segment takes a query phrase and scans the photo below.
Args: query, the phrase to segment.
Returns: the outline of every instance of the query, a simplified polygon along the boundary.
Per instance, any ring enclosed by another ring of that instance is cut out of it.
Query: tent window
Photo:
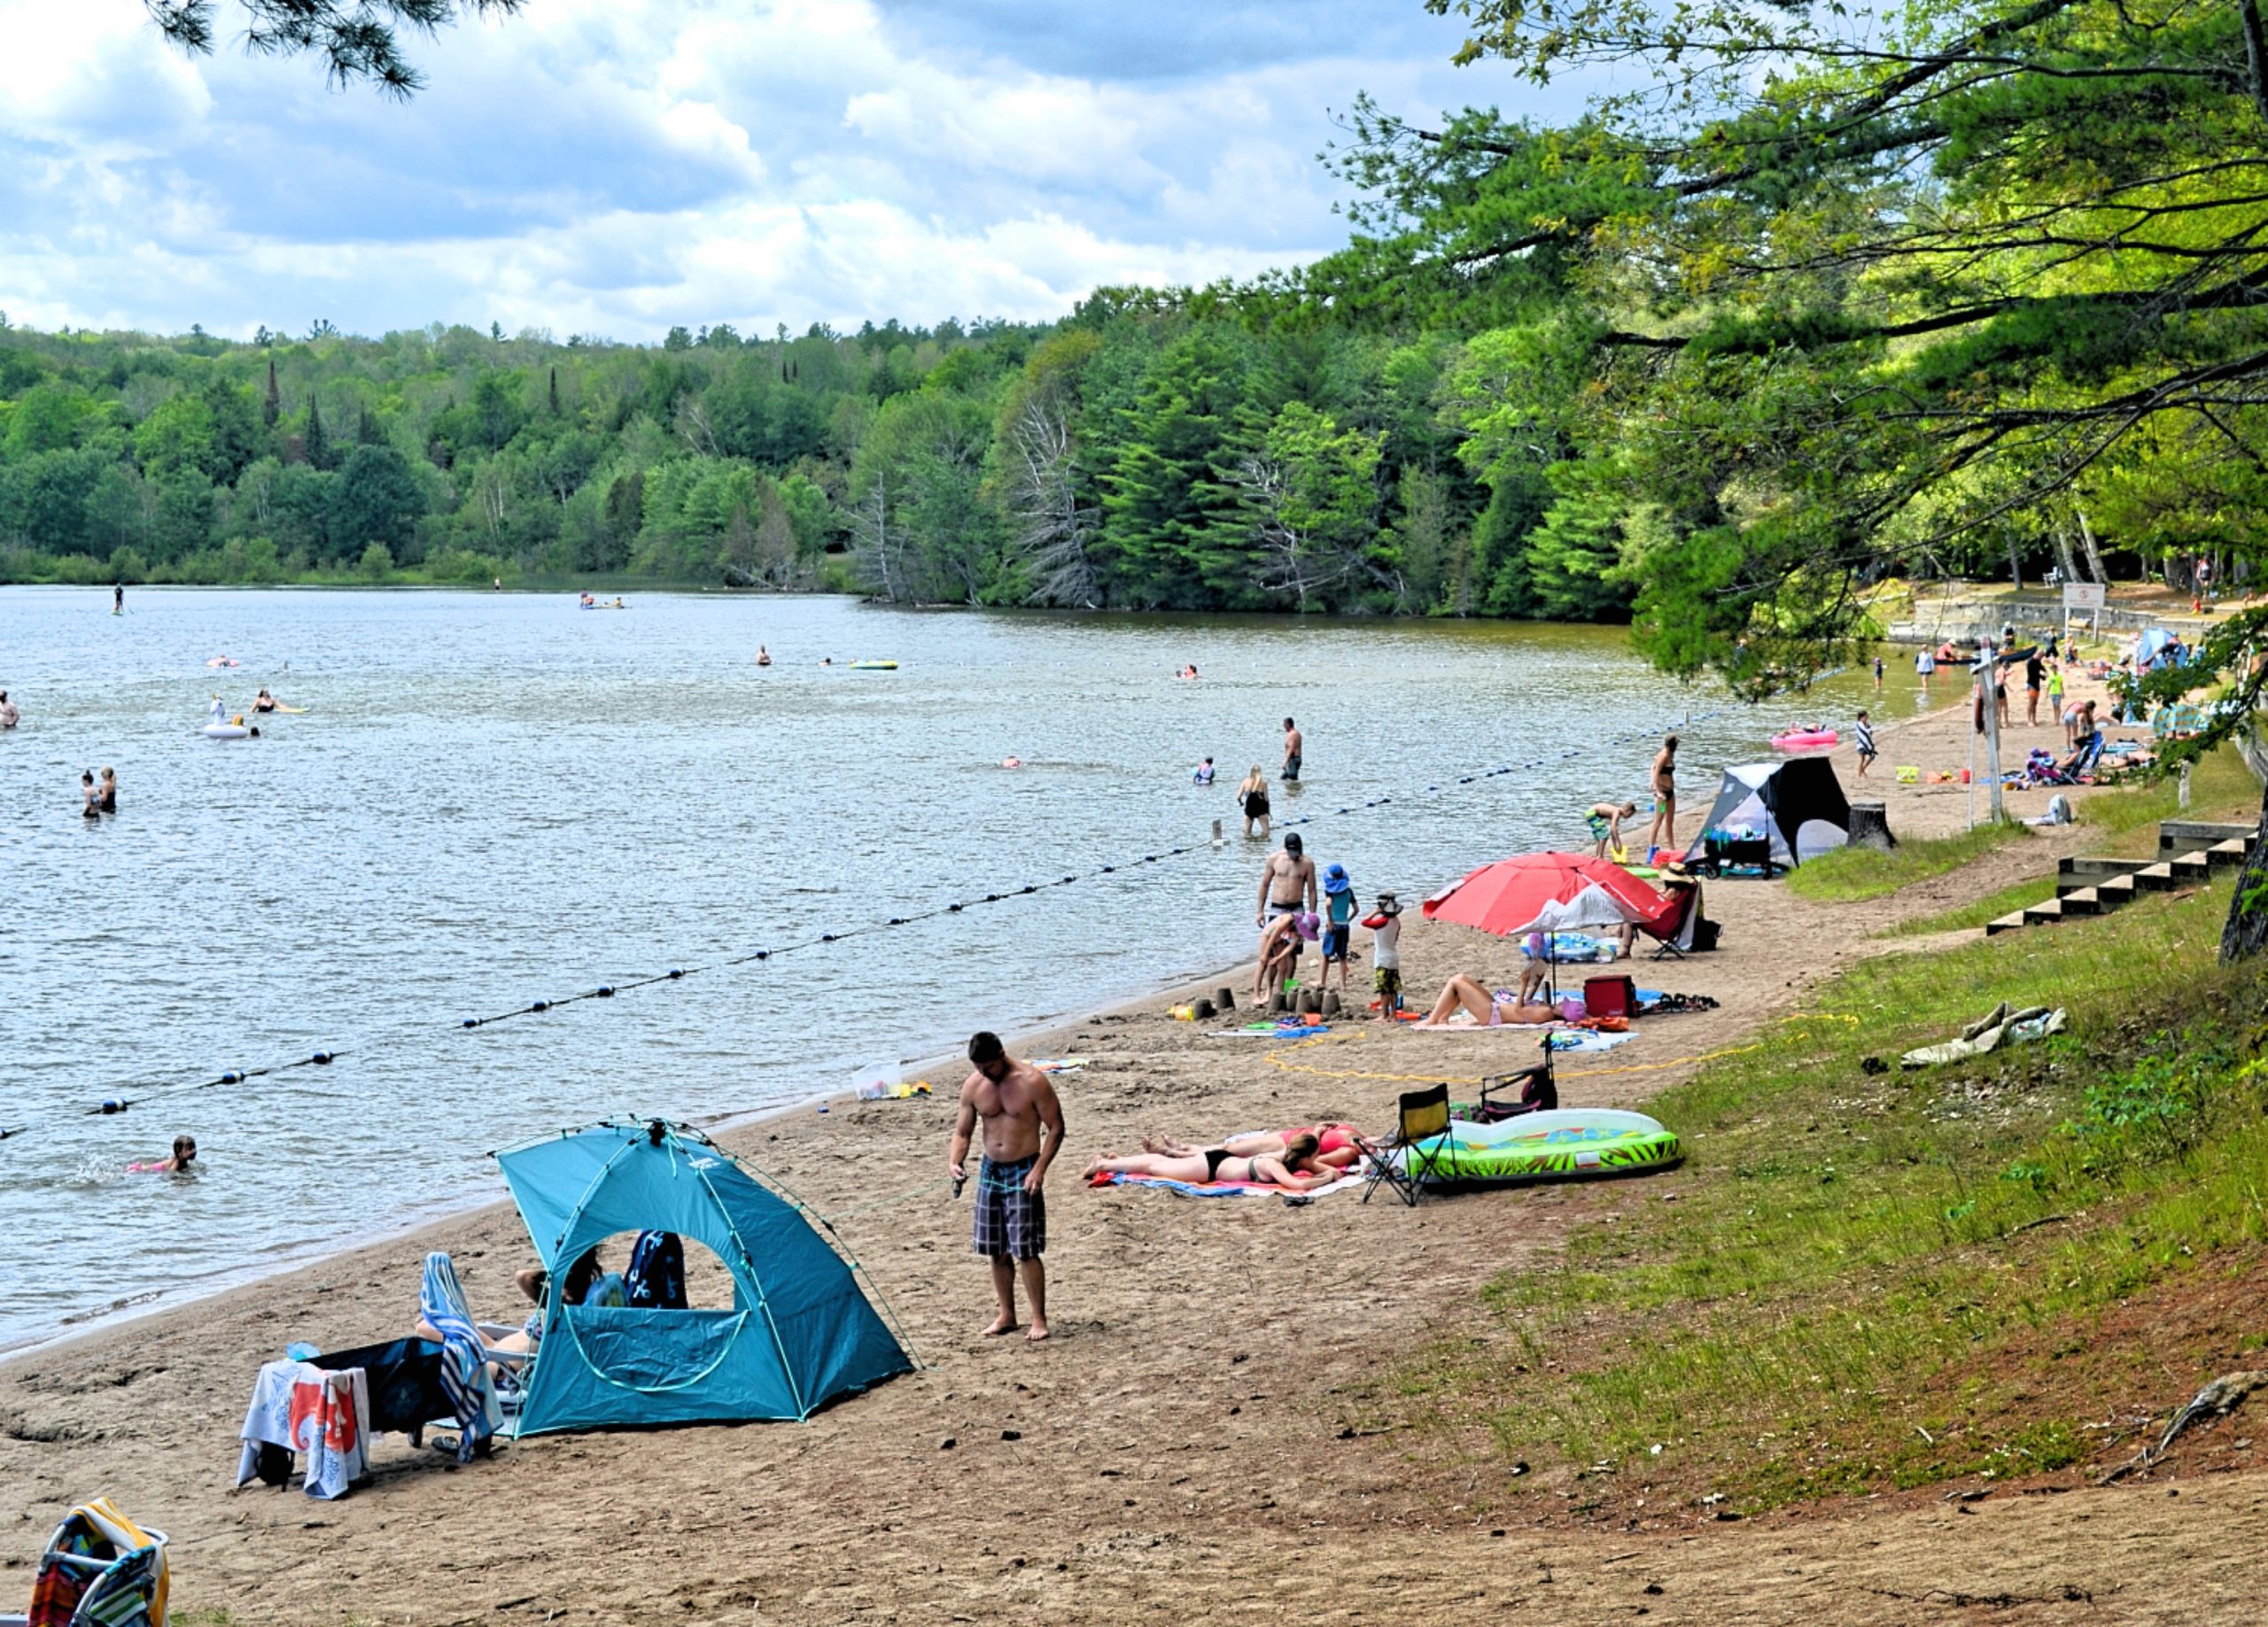
[[[676,1238],[682,1269],[672,1270],[666,1247],[650,1250],[645,1277],[650,1293],[665,1295],[672,1283],[681,1283],[684,1298],[681,1305],[653,1301],[653,1308],[702,1310],[732,1310],[739,1307],[734,1282],[723,1260],[703,1243],[681,1234],[667,1234]],[[641,1232],[622,1232],[608,1236],[598,1244],[608,1303],[612,1301],[613,1290],[620,1290],[626,1304],[632,1302],[633,1274]]]

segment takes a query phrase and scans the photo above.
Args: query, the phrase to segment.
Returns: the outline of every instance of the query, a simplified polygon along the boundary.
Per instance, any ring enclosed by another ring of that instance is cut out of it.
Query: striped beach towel
[[[449,1254],[437,1251],[427,1255],[419,1305],[424,1321],[442,1335],[443,1352],[440,1372],[442,1388],[450,1400],[462,1430],[456,1453],[460,1462],[470,1461],[477,1444],[494,1435],[501,1415],[479,1331],[471,1318]]]

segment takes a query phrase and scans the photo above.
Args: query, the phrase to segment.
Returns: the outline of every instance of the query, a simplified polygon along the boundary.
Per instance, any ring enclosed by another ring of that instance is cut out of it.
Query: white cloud
[[[1490,99],[1492,81],[1445,67],[1456,36],[1408,0],[1377,9],[1320,0],[1300,29],[1260,0],[1170,0],[1089,19],[1025,1],[832,0],[539,0],[517,21],[464,26],[415,49],[431,87],[407,107],[326,88],[314,62],[246,59],[229,40],[214,58],[184,59],[157,39],[139,0],[0,0],[0,301],[17,320],[248,332],[259,323],[297,329],[318,314],[361,332],[457,320],[651,339],[672,323],[731,321],[746,331],[870,317],[1054,316],[1100,283],[1208,281],[1312,255],[1340,239],[1330,178],[1313,159],[1332,132],[1325,113],[1365,86],[1405,106]]]

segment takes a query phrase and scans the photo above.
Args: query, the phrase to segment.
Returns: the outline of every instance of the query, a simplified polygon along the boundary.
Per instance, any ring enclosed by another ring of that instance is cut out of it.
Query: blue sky
[[[213,58],[185,59],[157,40],[140,0],[0,0],[0,307],[22,324],[302,330],[316,316],[367,334],[439,320],[652,340],[672,325],[730,321],[744,331],[896,317],[1056,316],[1097,283],[1202,282],[1309,258],[1341,240],[1333,182],[1315,158],[1358,89],[1412,114],[1472,103],[1565,118],[1572,96],[1522,84],[1500,66],[1450,67],[1461,32],[1413,0],[1154,0],[1071,6],[1029,0],[787,0],[767,4],[653,0],[532,0],[517,22],[464,26],[414,50],[431,85],[408,106],[324,87],[315,63],[248,59],[230,41]]]

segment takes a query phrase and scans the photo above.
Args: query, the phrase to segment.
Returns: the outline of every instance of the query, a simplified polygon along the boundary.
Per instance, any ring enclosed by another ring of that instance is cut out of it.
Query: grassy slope
[[[2155,899],[2104,919],[1862,964],[1825,989],[1815,1013],[1787,1021],[1772,1045],[1726,1061],[1658,1098],[1651,1110],[1689,1139],[1683,1174],[1594,1189],[1582,1196],[1618,1223],[1583,1227],[1557,1268],[1501,1279],[1487,1296],[1481,1324],[1406,1365],[1397,1382],[1413,1429],[1441,1417],[1487,1415],[1502,1459],[1580,1465],[1593,1507],[1651,1493],[1651,1508],[1711,1490],[1751,1507],[1824,1493],[1924,1484],[1961,1474],[2038,1472],[2101,1456],[2115,1436],[2101,1422],[2163,1405],[2233,1360],[2268,1301],[2268,1081],[2253,1064],[2260,973],[2215,965],[2225,883],[2193,900]],[[2070,1034],[1953,1067],[1868,1074],[1861,1063],[1942,1038],[1998,998],[2068,1006]]]

